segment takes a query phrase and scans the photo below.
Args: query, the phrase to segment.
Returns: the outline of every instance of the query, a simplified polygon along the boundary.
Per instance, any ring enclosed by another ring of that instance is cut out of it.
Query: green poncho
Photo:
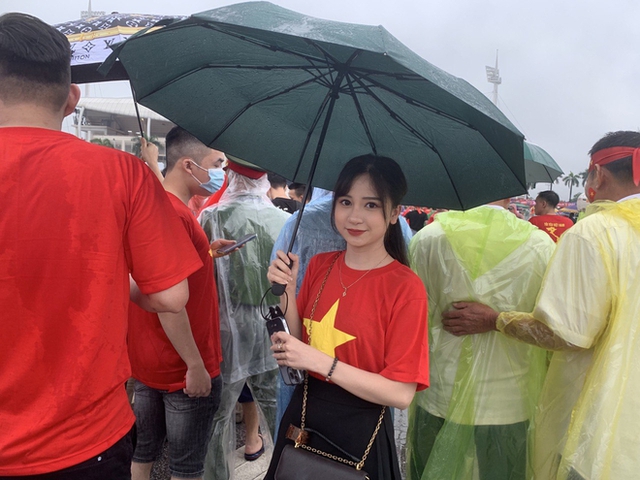
[[[465,212],[440,213],[433,224],[420,231],[410,243],[410,260],[414,269],[424,282],[429,296],[430,372],[430,388],[417,394],[410,410],[408,440],[408,479],[413,480],[423,479],[458,480],[478,478],[478,455],[478,427],[522,424],[522,434],[515,440],[514,451],[519,450],[522,458],[526,440],[526,422],[532,417],[546,368],[546,352],[511,339],[498,332],[457,337],[445,332],[440,321],[442,313],[453,308],[452,303],[460,301],[478,301],[499,310],[532,311],[547,264],[555,246],[546,233],[501,208],[485,206]],[[441,428],[434,430],[424,419],[424,411],[442,421]],[[497,474],[487,478],[497,480],[503,477]],[[513,452],[501,452],[507,456]]]

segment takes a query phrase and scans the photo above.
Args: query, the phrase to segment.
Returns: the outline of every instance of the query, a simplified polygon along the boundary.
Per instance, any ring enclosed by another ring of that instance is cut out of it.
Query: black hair
[[[69,41],[62,33],[33,16],[19,13],[10,13],[0,16],[0,97],[4,103],[10,104],[28,101],[44,105],[56,111],[64,106],[68,98],[71,75],[70,71],[71,51]]]
[[[548,191],[543,191],[537,194],[538,197],[545,201],[554,208],[556,208],[560,200],[558,194],[555,192],[551,190],[546,190]]]
[[[268,181],[269,181],[272,188],[285,188],[287,185],[287,180],[283,177],[280,175],[270,172],[268,174]]]
[[[623,147],[640,148],[640,132],[628,131],[617,131],[608,133],[594,144],[589,153],[590,156],[601,150],[613,147]],[[628,184],[633,182],[633,172],[632,155],[601,166],[610,172],[617,181],[623,184]]]
[[[181,157],[191,157],[199,166],[202,159],[209,151],[208,147],[194,136],[179,126],[174,126],[167,134],[165,138],[166,144],[166,155],[167,171],[171,171]]]
[[[335,230],[335,210],[338,199],[348,194],[355,180],[362,175],[367,175],[374,189],[383,202],[383,213],[386,220],[388,210],[399,206],[408,190],[407,182],[400,166],[391,158],[368,154],[353,158],[345,165],[340,173],[334,189],[334,197],[331,216],[332,224]],[[409,265],[406,247],[400,224],[401,219],[399,217],[397,222],[388,226],[384,239],[384,245],[387,252],[395,259],[405,265]]]
[[[294,183],[290,183],[288,187],[290,191],[294,191],[296,196],[300,197],[301,199],[304,197],[306,185],[304,184],[293,182]],[[309,194],[309,198],[310,200],[313,193],[313,188],[311,185]]]

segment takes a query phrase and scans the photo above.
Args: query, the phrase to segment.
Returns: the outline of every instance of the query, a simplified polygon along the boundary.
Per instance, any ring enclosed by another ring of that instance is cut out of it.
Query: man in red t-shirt
[[[134,406],[137,430],[137,442],[133,456],[132,471],[133,480],[149,480],[152,464],[161,454],[166,436],[169,448],[169,468],[173,478],[201,478],[204,471],[203,465],[212,429],[213,417],[219,406],[222,384],[220,376],[221,349],[217,292],[213,271],[212,254],[225,245],[234,244],[233,240],[217,240],[210,245],[206,235],[187,205],[192,195],[211,195],[219,189],[224,179],[222,167],[225,158],[223,153],[209,148],[180,127],[174,127],[167,135],[167,172],[163,184],[173,208],[180,218],[204,266],[188,277],[190,297],[186,307],[178,313],[150,313],[131,303],[129,310],[130,321],[128,343],[136,394]],[[178,341],[169,338],[165,332],[170,328],[179,336]]]
[[[0,477],[26,476],[51,480],[96,479],[120,480],[130,478],[133,417],[124,386],[131,373],[126,347],[128,298],[147,309],[159,312],[179,312],[188,300],[187,277],[203,266],[170,203],[160,184],[146,164],[128,154],[92,144],[60,131],[63,118],[73,112],[79,98],[79,87],[70,84],[70,46],[64,35],[32,16],[14,13],[0,16],[0,199],[0,311]]]
[[[574,225],[572,220],[561,215],[556,214],[555,210],[559,202],[559,196],[554,192],[550,190],[539,193],[536,199],[534,208],[535,216],[528,221],[547,233],[556,243],[561,234],[569,228]]]

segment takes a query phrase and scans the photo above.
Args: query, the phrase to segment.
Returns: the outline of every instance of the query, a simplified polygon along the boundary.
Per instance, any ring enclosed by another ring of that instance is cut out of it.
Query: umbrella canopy
[[[549,154],[545,150],[538,146],[526,141],[524,143],[524,153],[526,177],[527,183],[533,184],[541,182],[546,183],[553,183],[557,178],[563,174],[562,170]]]
[[[348,24],[308,17],[266,2],[248,2],[207,11],[155,31],[130,39],[117,47],[111,60],[118,56],[129,75],[138,101],[189,131],[206,144],[249,161],[297,182],[306,183],[311,174],[313,185],[332,189],[339,171],[350,158],[370,152],[393,158],[400,163],[410,185],[405,203],[465,210],[485,202],[526,193],[522,135],[484,95],[462,79],[450,75],[419,57],[381,27]]]
[[[71,70],[73,83],[82,83],[99,82],[111,80],[127,80],[126,72],[120,63],[116,63],[107,78],[97,73],[97,68],[111,53],[111,46],[127,39],[132,35],[152,26],[161,20],[174,17],[156,15],[134,14],[121,14],[116,12],[111,14],[88,18],[89,19],[70,21],[53,26],[68,38],[72,51]],[[183,16],[178,19],[186,18]]]

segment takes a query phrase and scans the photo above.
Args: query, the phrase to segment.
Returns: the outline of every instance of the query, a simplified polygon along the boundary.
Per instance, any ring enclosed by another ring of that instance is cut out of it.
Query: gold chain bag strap
[[[362,469],[372,447],[383,422],[386,407],[383,406],[375,429],[362,458],[359,462],[348,460],[312,447],[305,443],[309,435],[305,429],[308,392],[308,373],[305,372],[305,376],[300,430],[290,425],[289,431],[296,431],[295,440],[295,445],[286,445],[282,451],[274,477],[277,480],[369,480],[368,474]],[[329,275],[341,253],[338,253],[331,263],[325,276],[311,310],[308,341],[311,345],[313,319],[316,307]]]

